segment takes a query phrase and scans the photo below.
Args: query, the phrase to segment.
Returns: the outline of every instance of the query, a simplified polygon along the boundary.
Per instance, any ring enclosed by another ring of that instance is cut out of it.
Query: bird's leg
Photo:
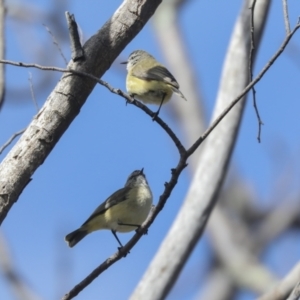
[[[165,98],[166,94],[167,93],[163,93],[161,102],[157,111],[152,118],[153,122],[155,120],[159,113]]]
[[[123,246],[118,237],[116,233],[116,231],[112,230],[111,231],[118,242],[121,248],[123,248]]]
[[[118,242],[120,246],[119,248],[118,246],[118,250],[121,251],[123,248],[123,246],[118,237],[116,233],[116,231],[112,230],[111,231]],[[125,257],[131,252],[127,251],[129,252],[124,252],[124,257]]]

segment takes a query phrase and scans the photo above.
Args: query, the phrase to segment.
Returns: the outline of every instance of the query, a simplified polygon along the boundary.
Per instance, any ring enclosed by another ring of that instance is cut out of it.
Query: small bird
[[[130,96],[146,103],[160,105],[154,117],[154,118],[158,115],[162,105],[169,101],[173,93],[175,93],[185,100],[187,100],[179,89],[179,84],[171,73],[151,55],[145,51],[141,50],[136,50],[131,53],[127,61],[121,64],[127,64],[127,70],[128,72],[126,80],[126,89]]]
[[[80,228],[70,233],[65,237],[65,241],[68,243],[69,247],[73,247],[88,234],[94,231],[102,229],[107,229],[111,231],[117,240],[121,248],[123,247],[116,233],[117,232],[129,232],[139,228],[141,224],[145,221],[151,209],[153,197],[152,193],[142,169],[140,170],[136,170],[130,174],[124,187],[118,190],[103,202],[82,225]]]

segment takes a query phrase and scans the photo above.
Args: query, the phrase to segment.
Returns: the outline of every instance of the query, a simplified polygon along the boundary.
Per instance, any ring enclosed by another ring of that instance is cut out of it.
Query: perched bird
[[[145,103],[160,105],[155,116],[158,115],[162,105],[169,101],[173,93],[175,93],[185,100],[187,100],[179,89],[179,85],[173,75],[168,70],[168,69],[161,64],[151,55],[145,51],[141,50],[137,50],[131,53],[127,61],[122,63],[127,65],[127,70],[128,72],[126,80],[126,88],[131,97],[138,99]]]
[[[128,178],[124,187],[116,191],[99,206],[97,208],[88,219],[84,222],[80,228],[68,234],[65,239],[69,246],[72,247],[75,245],[88,234],[96,230],[105,229],[111,230],[121,247],[123,247],[116,233],[117,232],[129,232],[138,228],[146,219],[151,209],[153,196],[142,168],[141,170],[137,170],[131,173]]]

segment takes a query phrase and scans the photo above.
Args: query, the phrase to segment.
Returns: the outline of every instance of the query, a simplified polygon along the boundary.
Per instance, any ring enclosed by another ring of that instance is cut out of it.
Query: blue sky
[[[133,106],[125,106],[124,100],[112,94],[102,86],[97,86],[76,118],[42,166],[34,173],[32,182],[25,189],[3,223],[2,230],[15,264],[33,290],[44,299],[57,299],[80,281],[117,249],[117,244],[110,231],[99,231],[89,236],[70,250],[64,242],[64,236],[81,225],[94,209],[113,192],[124,185],[128,175],[134,170],[144,168],[156,202],[178,159],[177,151],[168,137],[150,118]],[[256,87],[258,105],[264,125],[262,129],[262,144],[257,143],[257,121],[249,98],[232,161],[235,170],[248,184],[253,191],[258,205],[265,207],[272,205],[272,201],[283,201],[282,197],[292,196],[299,191],[299,96],[300,92],[299,77],[299,33],[297,33],[285,52]],[[210,118],[218,88],[223,62],[233,26],[242,3],[234,0],[229,5],[223,1],[191,1],[183,8],[180,20],[190,56],[198,75],[197,80],[202,89],[208,119]],[[184,171],[166,206],[149,230],[127,257],[117,263],[93,282],[77,299],[95,299],[95,294],[104,299],[127,299],[147,267],[169,228],[184,198],[189,185],[188,171]],[[23,0],[12,3],[28,5],[38,11],[35,17],[22,21],[11,18],[6,22],[7,59],[63,67],[64,63],[43,24],[44,23],[59,36],[43,16],[54,8],[54,0]],[[0,124],[0,146],[14,133],[27,126],[36,113],[30,94],[28,78],[30,73],[40,108],[61,75],[57,74],[45,79],[42,71],[7,66],[7,88],[6,101],[1,111]],[[121,2],[114,1],[85,1],[74,0],[65,3],[57,15],[60,22],[65,23],[64,10],[74,13],[83,33],[83,38],[87,39],[104,24]],[[194,299],[203,281],[209,253],[206,236],[195,250],[168,299]],[[281,2],[274,0],[255,68],[256,75],[278,48],[285,36]],[[150,22],[124,50],[120,57],[124,61],[133,50],[145,49],[163,63],[163,58]],[[125,67],[115,63],[102,78],[113,86],[125,90]],[[272,265],[282,254],[279,247],[267,259],[279,275],[284,275],[294,264],[300,253],[298,247],[282,266]],[[161,116],[182,139],[179,125],[167,114],[168,104],[161,110]],[[300,13],[300,2],[290,1],[290,18],[293,27]],[[14,299],[5,282],[0,276],[0,299]],[[119,234],[122,243],[126,243],[133,234]],[[62,44],[63,51],[68,59],[70,55],[68,45]],[[283,185],[278,195],[274,187],[274,182]],[[23,44],[26,36],[30,36],[30,43]],[[286,237],[285,243],[289,243],[292,237]],[[46,82],[40,89],[41,79]],[[0,156],[1,161],[9,149]],[[248,298],[244,294],[240,299]]]

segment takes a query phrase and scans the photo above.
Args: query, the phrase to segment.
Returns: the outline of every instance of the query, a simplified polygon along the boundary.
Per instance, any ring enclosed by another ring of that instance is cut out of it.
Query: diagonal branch
[[[256,0],[254,0],[250,8],[251,10],[251,45],[249,59],[249,77],[251,82],[253,79],[253,68],[256,46],[254,34],[255,30],[254,25],[255,27],[254,20],[254,13],[256,2]],[[252,87],[253,106],[258,120],[258,134],[257,139],[260,144],[261,140],[261,128],[263,124],[263,123],[261,119],[257,105],[256,96],[256,91],[255,87]]]

